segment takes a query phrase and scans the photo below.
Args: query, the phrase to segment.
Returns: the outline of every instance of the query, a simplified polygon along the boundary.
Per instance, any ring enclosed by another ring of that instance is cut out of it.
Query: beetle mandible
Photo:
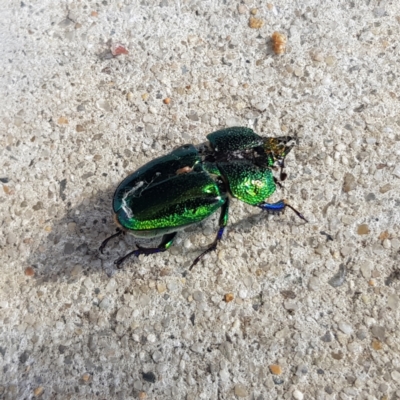
[[[104,240],[99,249],[102,253],[109,240],[125,233],[144,238],[162,237],[161,242],[157,247],[147,248],[136,245],[137,249],[116,260],[115,264],[119,267],[126,259],[132,256],[147,255],[167,250],[172,244],[178,230],[201,221],[220,209],[219,228],[216,238],[193,262],[190,269],[195,265],[208,253],[216,249],[218,243],[221,239],[228,222],[229,202],[232,197],[271,213],[283,212],[286,207],[292,209],[298,217],[308,222],[305,217],[283,199],[273,204],[264,201],[274,193],[279,182],[273,175],[273,170],[276,166],[280,167],[280,180],[287,178],[283,170],[285,158],[296,142],[292,136],[270,137],[260,137],[252,129],[243,127],[232,127],[217,131],[207,135],[208,143],[196,146],[189,144],[181,146],[169,153],[149,162],[127,177],[121,182],[114,193],[113,202],[114,219],[118,227],[116,233]]]

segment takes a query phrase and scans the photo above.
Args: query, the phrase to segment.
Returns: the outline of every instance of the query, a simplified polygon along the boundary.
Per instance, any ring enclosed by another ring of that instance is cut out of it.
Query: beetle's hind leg
[[[224,231],[228,221],[229,207],[229,198],[226,198],[226,202],[222,205],[221,212],[219,220],[219,229],[217,235],[215,239],[204,252],[199,255],[193,262],[189,268],[190,271],[207,253],[208,253],[215,250],[216,249],[219,242],[222,238],[223,234]]]
[[[158,247],[152,248],[145,248],[140,246],[136,244],[138,249],[133,251],[118,259],[114,263],[118,268],[125,261],[132,256],[136,256],[137,257],[142,254],[147,255],[166,251],[172,244],[177,232],[172,232],[174,233],[165,234],[163,237],[161,242]]]
[[[298,217],[302,219],[306,222],[308,222],[308,220],[298,211],[285,200],[281,200],[275,203],[267,203],[265,202],[258,205],[257,207],[261,208],[261,209],[271,213],[278,213],[283,212],[286,207],[288,207],[294,211]]]
[[[110,236],[104,240],[99,248],[99,251],[103,254],[104,249],[108,242],[115,237],[117,237],[124,233],[125,232],[120,229],[121,228],[117,228],[116,231],[116,233]]]

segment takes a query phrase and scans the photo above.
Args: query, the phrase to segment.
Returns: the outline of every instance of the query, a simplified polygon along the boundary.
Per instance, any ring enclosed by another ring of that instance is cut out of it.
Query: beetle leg
[[[177,232],[172,232],[174,233],[166,234],[164,235],[161,242],[158,247],[152,248],[148,248],[142,247],[136,244],[136,245],[138,249],[131,252],[122,257],[121,257],[114,262],[114,264],[118,267],[127,259],[132,256],[136,256],[137,257],[142,254],[147,255],[166,251],[172,244]]]
[[[226,200],[224,204],[223,204],[221,208],[221,212],[219,220],[219,229],[217,235],[215,239],[204,252],[199,255],[193,262],[189,268],[190,271],[207,253],[208,253],[215,250],[216,249],[219,242],[222,238],[225,227],[227,226],[229,210],[229,198],[226,198]]]
[[[119,236],[124,233],[120,228],[117,228],[116,231],[116,233],[105,239],[102,243],[99,249],[99,250],[103,255],[103,251],[108,242],[115,237]]]
[[[271,213],[276,213],[283,212],[286,206],[287,207],[288,207],[294,211],[298,217],[302,219],[306,222],[308,222],[308,220],[298,211],[285,200],[281,200],[275,203],[265,203],[267,202],[262,203],[257,206],[258,207]]]
[[[287,178],[287,174],[284,171],[285,166],[284,164],[284,160],[282,160],[282,162],[280,164],[280,180],[283,181]]]
[[[279,180],[278,182],[278,179],[274,177],[273,179],[274,179],[275,184],[279,186],[279,188],[283,189],[284,187],[280,182]]]

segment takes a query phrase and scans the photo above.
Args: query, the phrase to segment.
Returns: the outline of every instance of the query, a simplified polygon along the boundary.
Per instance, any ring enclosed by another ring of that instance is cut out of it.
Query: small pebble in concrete
[[[357,231],[358,235],[366,235],[370,233],[370,230],[368,225],[366,224],[362,224],[358,226]]]
[[[380,192],[380,193],[384,194],[388,192],[392,189],[392,185],[390,184],[386,184],[382,186],[381,186],[379,190]]]
[[[311,277],[308,284],[308,289],[312,291],[315,291],[319,289],[320,283],[320,282],[318,277]]]
[[[284,301],[284,307],[285,309],[290,311],[294,311],[298,309],[299,305],[297,301],[290,299],[288,299]]]
[[[339,269],[338,273],[333,276],[328,282],[332,287],[338,287],[342,286],[345,281],[346,277],[346,269],[343,263],[339,267]]]
[[[31,267],[27,267],[25,270],[25,275],[31,277],[35,275],[35,272],[33,268]]]
[[[381,341],[384,341],[386,337],[386,331],[384,326],[374,325],[371,328],[371,333],[373,336]]]
[[[242,15],[247,13],[247,9],[248,10],[246,6],[243,4],[239,4],[238,7],[238,13]]]
[[[333,337],[332,333],[328,331],[328,332],[325,333],[321,338],[321,339],[323,342],[327,342],[327,343],[332,341]]]
[[[329,56],[325,58],[325,62],[328,66],[332,66],[336,64],[336,57],[332,56]]]
[[[300,391],[296,389],[296,390],[293,391],[292,395],[295,400],[303,400],[304,398],[304,394]]]
[[[253,29],[259,29],[263,27],[264,23],[264,21],[263,20],[252,16],[252,17],[249,18],[249,27]]]
[[[233,293],[228,293],[224,295],[224,299],[226,303],[227,301],[227,303],[232,301],[234,298],[234,297]]]
[[[62,116],[63,117],[59,117],[57,121],[57,123],[62,125],[63,124],[68,124],[68,119]]]
[[[107,297],[106,297],[100,302],[99,307],[100,309],[104,310],[108,310],[110,308],[111,304],[111,300]]]
[[[154,373],[152,372],[143,372],[142,375],[143,379],[147,382],[151,383],[155,383],[156,381],[156,377]]]
[[[117,43],[113,44],[112,44],[111,48],[111,52],[113,56],[117,56],[125,54],[125,55],[130,53],[129,52],[124,45]]]
[[[400,178],[400,165],[399,165],[395,167],[392,173],[397,177]]]
[[[377,351],[382,350],[383,347],[382,342],[376,339],[375,338],[372,342],[372,348]]]
[[[281,33],[275,31],[272,35],[271,40],[272,38],[272,43],[273,51],[278,55],[285,53],[286,49],[287,39],[285,35]],[[300,76],[300,73],[296,73],[296,68],[295,71],[296,76]]]
[[[147,341],[151,343],[154,343],[156,340],[156,336],[153,334],[149,334],[147,337]]]
[[[370,279],[372,271],[372,268],[373,266],[371,262],[367,260],[367,261],[362,262],[362,264],[360,268],[362,274],[365,279]]]
[[[343,321],[340,321],[338,324],[339,329],[344,333],[348,335],[351,335],[354,331],[350,324],[347,323]]]
[[[387,305],[390,309],[395,310],[400,306],[400,300],[398,295],[396,294],[389,294],[388,297],[387,301]]]
[[[394,381],[398,384],[400,384],[400,372],[396,370],[394,370],[393,372],[392,370],[391,376]]]
[[[204,300],[204,293],[198,290],[197,290],[193,292],[193,299],[197,302],[205,301]]]
[[[159,351],[155,351],[152,356],[152,359],[157,363],[161,361],[163,357],[161,352]]]
[[[365,340],[367,337],[367,331],[364,329],[359,329],[356,333],[356,335],[357,339],[361,340]]]
[[[282,367],[281,369],[280,365],[276,364],[273,364],[269,366],[269,368],[272,374],[277,375],[281,375],[282,373]]]
[[[236,384],[235,387],[234,392],[236,396],[241,398],[249,396],[247,390],[245,386],[240,384]]]
[[[33,392],[33,393],[35,397],[39,397],[43,395],[44,391],[44,387],[40,386],[40,387],[35,388]]]
[[[337,352],[331,352],[331,354],[332,358],[336,360],[340,360],[343,359],[344,355],[341,351]]]
[[[350,173],[346,173],[344,178],[343,191],[347,193],[348,192],[355,189],[356,185],[355,180],[355,176]]]
[[[199,354],[203,352],[203,348],[201,344],[199,343],[194,343],[190,348],[193,352],[198,353],[199,353]]]
[[[167,289],[166,285],[163,283],[157,283],[157,289],[158,293],[164,293]]]

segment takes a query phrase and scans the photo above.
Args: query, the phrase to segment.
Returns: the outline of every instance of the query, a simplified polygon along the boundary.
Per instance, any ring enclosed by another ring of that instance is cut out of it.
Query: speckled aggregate
[[[398,48],[400,5],[395,1],[320,2],[311,0],[270,3],[248,0],[237,2],[180,0],[93,2],[86,0],[65,2],[4,0],[1,9],[0,132],[0,263],[0,397],[7,399],[128,398],[169,399],[400,399],[399,279],[400,213],[399,53]],[[232,201],[228,230],[216,252],[205,257],[190,273],[185,274],[190,263],[215,236],[217,221],[214,217],[180,234],[168,252],[131,261],[117,272],[112,265],[116,253],[122,255],[135,246],[133,237],[111,243],[104,256],[97,251],[101,241],[113,232],[111,196],[117,184],[136,168],[184,143],[200,143],[211,131],[236,125],[250,127],[263,136],[298,135],[299,143],[287,157],[287,179],[270,200],[285,198],[311,221],[306,225],[290,211],[281,216],[268,216],[238,201]],[[271,34],[279,32],[288,37],[284,54],[276,55],[272,49]],[[250,16],[263,22],[249,23]]]

